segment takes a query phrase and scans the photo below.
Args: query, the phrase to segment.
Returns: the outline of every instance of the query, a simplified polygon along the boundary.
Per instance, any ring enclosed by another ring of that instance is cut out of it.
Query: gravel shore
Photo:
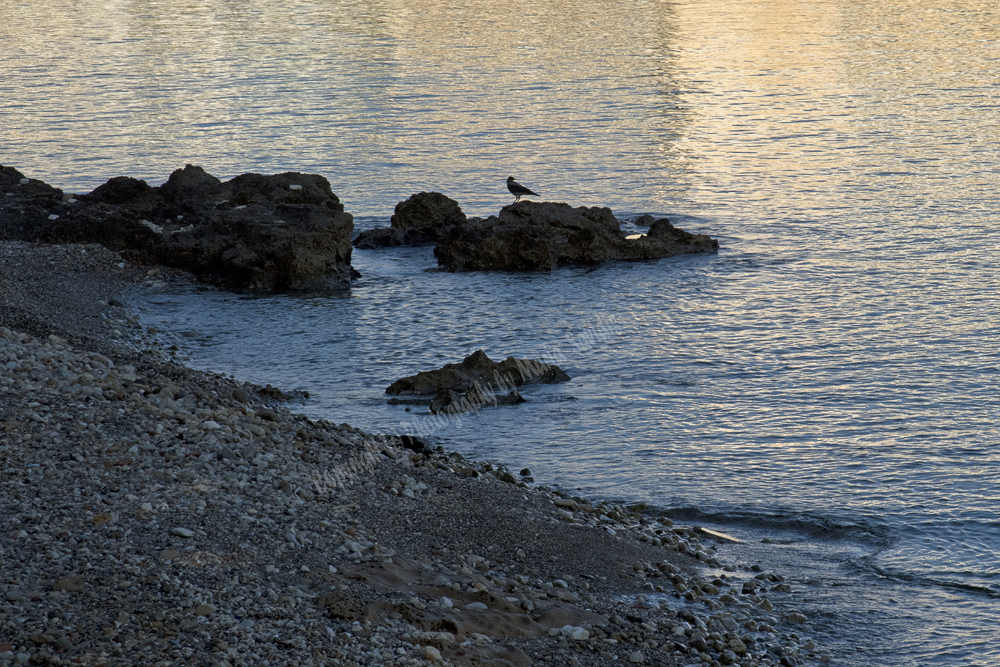
[[[100,246],[40,246],[3,242],[0,250],[0,664],[76,665],[722,665],[799,665],[831,659],[808,638],[808,619],[782,601],[789,589],[780,575],[725,562],[725,547],[706,533],[645,513],[642,507],[623,507],[535,488],[520,471],[470,461],[444,450],[411,452],[393,435],[368,434],[346,424],[314,421],[281,407],[281,392],[186,368],[147,348],[148,336],[128,306],[128,294],[148,279],[149,269],[131,266]]]

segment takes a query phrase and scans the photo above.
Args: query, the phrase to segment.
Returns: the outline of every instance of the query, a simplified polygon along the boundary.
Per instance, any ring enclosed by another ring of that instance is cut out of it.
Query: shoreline
[[[3,483],[0,540],[0,664],[34,661],[38,664],[401,665],[807,664],[831,659],[807,637],[807,618],[782,602],[781,575],[727,564],[708,535],[628,508],[575,498],[526,485],[512,472],[441,451],[412,453],[396,439],[294,414],[276,403],[272,392],[213,373],[193,370],[147,350],[148,335],[122,301],[126,290],[167,269],[132,266],[99,246],[43,246],[0,241],[0,343]]]

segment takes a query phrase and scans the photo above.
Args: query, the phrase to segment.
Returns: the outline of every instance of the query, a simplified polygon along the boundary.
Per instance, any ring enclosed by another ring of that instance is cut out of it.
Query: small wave
[[[839,539],[863,541],[884,549],[892,540],[893,531],[889,525],[866,520],[854,521],[825,516],[812,515],[805,513],[791,513],[736,511],[711,512],[692,507],[680,507],[663,510],[662,515],[672,519],[690,522],[698,521],[707,523],[787,530],[800,532],[817,539]]]
[[[1000,599],[1000,591],[988,586],[980,585],[964,582],[942,579],[914,573],[892,571],[875,565],[872,560],[866,558],[851,562],[855,565],[872,572],[882,577],[921,586],[957,590],[987,597],[991,599]]]

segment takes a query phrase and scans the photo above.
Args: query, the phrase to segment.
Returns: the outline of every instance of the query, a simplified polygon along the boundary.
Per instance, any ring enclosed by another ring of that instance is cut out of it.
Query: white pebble
[[[56,214],[50,214],[48,217],[49,220],[55,220],[59,219],[60,216]]]
[[[291,184],[293,185],[289,185],[289,189],[292,190],[301,190],[302,186],[298,184]]]
[[[560,633],[564,636],[577,641],[583,641],[589,638],[589,631],[581,627],[569,625],[561,627]]]
[[[196,534],[191,530],[186,528],[180,527],[176,527],[171,530],[171,534],[182,537],[190,538]]]
[[[22,185],[25,185],[29,183],[29,179],[27,178],[23,178],[18,182]]]

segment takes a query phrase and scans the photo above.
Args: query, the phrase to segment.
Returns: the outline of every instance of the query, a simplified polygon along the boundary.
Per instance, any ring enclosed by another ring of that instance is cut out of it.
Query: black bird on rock
[[[513,176],[509,176],[507,179],[507,188],[515,197],[515,204],[522,196],[527,195],[539,196],[539,195],[526,187],[516,182]]]

